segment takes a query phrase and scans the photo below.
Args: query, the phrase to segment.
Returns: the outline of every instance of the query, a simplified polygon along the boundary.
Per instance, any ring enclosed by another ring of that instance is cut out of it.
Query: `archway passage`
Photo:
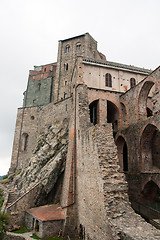
[[[119,112],[117,107],[116,106],[116,105],[109,101],[107,101],[107,121],[108,123],[112,123],[113,129],[113,131],[117,131],[118,129],[118,122]]]
[[[128,171],[128,151],[126,142],[125,141],[123,148],[123,171]]]
[[[143,198],[144,198],[152,202],[155,201],[157,201],[159,197],[159,202],[160,200],[160,190],[157,184],[151,180],[152,181],[147,182],[144,187],[141,193]]]
[[[126,142],[122,136],[119,136],[116,142],[117,147],[118,151],[119,162],[121,171],[126,171],[124,172],[128,171],[128,150]]]
[[[156,126],[149,124],[148,124],[144,130],[141,137],[141,156],[142,160],[141,165],[141,169],[145,171],[149,171],[153,169],[154,168],[160,168],[160,150],[159,146],[160,140],[160,132]]]
[[[98,100],[93,101],[89,106],[90,112],[90,122],[94,124],[94,125],[98,123]]]
[[[150,109],[154,107],[151,107],[152,103],[152,97],[153,93],[152,89],[153,89],[152,87],[154,86],[154,82],[148,81],[146,82],[145,82],[140,92],[138,100],[139,112],[139,118],[142,119],[147,116],[151,116],[151,114],[153,113],[149,112],[149,108],[152,112],[152,109]],[[148,107],[148,111],[147,109]]]

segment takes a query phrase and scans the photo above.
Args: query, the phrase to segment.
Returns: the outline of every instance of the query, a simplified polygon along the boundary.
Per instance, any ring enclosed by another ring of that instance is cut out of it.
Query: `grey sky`
[[[98,43],[98,47],[99,51],[105,54],[108,60],[153,69],[159,66],[160,46],[160,33],[159,29],[160,17],[160,0],[101,0],[97,1],[89,0],[80,0],[82,1],[68,0],[0,0],[0,28],[1,32],[0,43],[0,81],[1,85],[0,92],[0,110],[1,114],[0,123],[0,175],[7,173],[10,163],[17,109],[22,106],[23,93],[26,88],[29,70],[35,65],[40,65],[57,61],[58,40],[65,39],[74,36],[89,32]]]

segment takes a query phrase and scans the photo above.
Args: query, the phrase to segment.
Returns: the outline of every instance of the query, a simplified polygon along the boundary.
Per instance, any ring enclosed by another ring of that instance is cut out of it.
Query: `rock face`
[[[30,190],[34,187],[36,183],[40,183],[39,190],[39,195],[35,197],[39,200],[37,204],[39,205],[43,199],[42,195],[48,195],[53,190],[56,183],[59,178],[64,171],[67,151],[68,141],[68,121],[66,118],[62,121],[55,120],[53,124],[43,129],[38,137],[36,147],[33,153],[33,155],[30,159],[28,164],[18,175],[13,178],[10,175],[8,187],[11,189],[15,189],[15,186],[17,192],[21,195],[25,193],[26,191]],[[50,201],[54,201],[54,199],[50,199]]]

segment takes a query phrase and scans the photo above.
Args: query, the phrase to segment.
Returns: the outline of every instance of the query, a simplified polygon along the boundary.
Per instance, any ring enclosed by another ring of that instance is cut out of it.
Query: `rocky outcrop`
[[[62,121],[55,120],[52,125],[46,127],[41,131],[37,140],[37,144],[29,163],[25,168],[21,170],[18,175],[11,175],[7,184],[8,189],[12,189],[12,191],[16,191],[19,196],[19,198],[14,202],[11,205],[7,206],[8,212],[12,217],[12,224],[19,224],[23,222],[22,217],[25,211],[30,208],[46,204],[49,203],[46,201],[54,202],[54,195],[57,190],[53,191],[59,179],[64,171],[66,159],[68,143],[68,121],[69,120],[65,119]],[[53,195],[49,196],[51,192]]]
[[[41,181],[42,185],[43,185],[46,192],[49,193],[54,186],[56,182],[58,177],[64,170],[67,150],[68,142],[68,122],[66,118],[65,120],[60,122],[57,119],[52,126],[49,126],[42,131],[39,136],[37,142],[36,147],[30,160],[29,163],[17,176],[10,180],[10,185],[14,189],[15,185],[20,193],[24,192],[29,188],[33,186],[36,182]]]

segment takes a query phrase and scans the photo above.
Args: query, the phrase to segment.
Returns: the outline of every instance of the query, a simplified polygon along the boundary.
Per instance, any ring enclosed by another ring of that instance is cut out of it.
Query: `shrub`
[[[5,234],[7,230],[7,225],[9,225],[9,216],[5,213],[0,212],[0,239],[3,239],[3,237]]]

